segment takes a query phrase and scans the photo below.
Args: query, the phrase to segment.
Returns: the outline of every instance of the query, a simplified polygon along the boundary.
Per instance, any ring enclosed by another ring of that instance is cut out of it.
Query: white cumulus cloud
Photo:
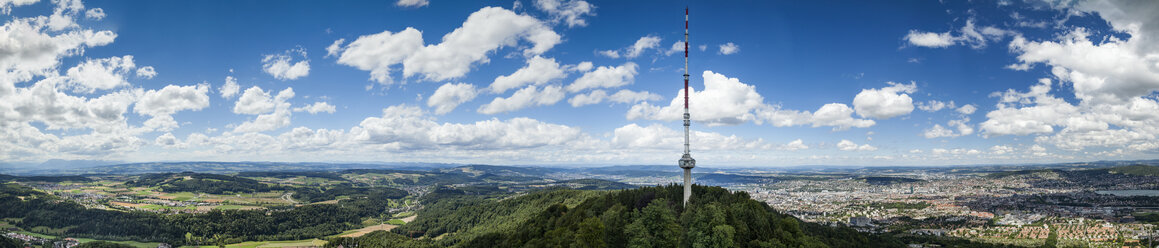
[[[293,111],[296,112],[307,112],[311,114],[315,114],[324,112],[328,113],[332,113],[336,112],[336,106],[332,105],[327,102],[315,102],[315,103],[301,107],[294,108]]]
[[[853,127],[863,128],[875,125],[875,121],[866,119],[857,119],[852,117],[854,110],[847,105],[839,103],[830,103],[824,105],[812,114],[812,118],[811,122],[813,127],[828,126],[834,127],[834,130],[844,130]]]
[[[631,46],[626,49],[625,57],[630,58],[634,58],[639,56],[645,51],[650,49],[654,49],[658,47],[661,40],[659,37],[653,36],[646,36],[639,39]]]
[[[869,118],[880,119],[887,119],[911,113],[914,109],[913,100],[907,93],[912,93],[916,91],[916,84],[911,82],[910,84],[900,84],[892,82],[887,82],[890,86],[879,89],[864,89],[856,95],[853,101],[854,108],[860,116]]]
[[[1007,36],[1014,36],[1018,33],[1011,31],[1002,29],[991,26],[985,26],[980,29],[976,26],[974,18],[970,18],[962,28],[958,30],[958,35],[951,34],[950,31],[940,33],[911,30],[904,38],[909,44],[917,46],[939,48],[943,48],[958,44],[967,45],[975,49],[985,48],[990,41],[997,41]]]
[[[327,52],[327,54],[325,57],[339,56],[337,55],[344,50],[343,44],[347,41],[343,38],[344,39],[340,39],[336,40],[330,45],[325,49]]]
[[[250,115],[266,113],[272,111],[276,105],[270,93],[262,89],[258,86],[253,86],[253,87],[246,89],[236,103],[233,109],[233,112],[239,114],[250,114]],[[229,81],[227,76],[227,85]]]
[[[430,116],[418,108],[404,105],[398,105],[384,108],[382,117],[372,117],[364,119],[359,125],[349,131],[356,141],[366,144],[387,145],[401,149],[437,149],[441,148],[458,149],[505,149],[528,148],[564,144],[578,139],[581,135],[580,129],[562,125],[546,123],[528,118],[516,118],[502,121],[494,119],[468,123],[438,123]]]
[[[852,118],[854,110],[845,104],[832,103],[824,105],[815,112],[787,110],[775,105],[770,105],[764,102],[764,98],[756,91],[755,86],[743,83],[738,79],[709,71],[705,71],[702,75],[705,88],[702,92],[689,87],[689,105],[692,120],[712,125],[735,125],[751,121],[758,124],[766,122],[779,127],[789,126],[810,125],[815,127],[830,126],[837,130],[843,130],[853,127],[869,127],[876,123],[872,120]],[[684,104],[684,91],[680,89],[667,106],[657,106],[647,103],[640,103],[632,107],[625,116],[629,119],[645,119],[670,121],[682,119]]]
[[[597,51],[597,54],[600,55],[611,58],[620,58],[621,56],[619,52],[620,51],[612,50],[604,50],[600,51]]]
[[[971,104],[966,104],[957,109],[956,111],[961,114],[966,115],[970,115],[974,113],[977,109],[977,107]]]
[[[536,56],[527,60],[527,64],[515,72],[509,75],[502,75],[497,77],[490,86],[490,90],[494,93],[502,93],[510,89],[522,87],[526,85],[541,85],[550,81],[563,78],[567,75],[555,59]],[[590,68],[591,64],[590,62],[586,64]]]
[[[136,76],[141,78],[150,79],[151,79],[157,75],[157,73],[154,68],[153,66],[143,66],[145,67],[140,67],[136,72]]]
[[[497,7],[485,7],[471,14],[460,27],[442,37],[442,42],[437,44],[423,45],[421,32],[411,27],[397,33],[386,31],[376,34],[362,36],[345,46],[328,48],[328,53],[342,51],[337,62],[371,72],[371,79],[381,84],[390,85],[395,83],[392,76],[392,66],[401,63],[404,78],[419,75],[425,80],[440,81],[458,78],[466,75],[474,64],[489,62],[488,54],[500,48],[517,46],[521,40],[526,40],[531,45],[523,49],[523,55],[530,56],[542,54],[561,42],[561,36],[554,32],[543,22],[533,17]],[[332,46],[342,43],[336,41]]]
[[[662,99],[662,96],[644,91],[634,91],[623,89],[609,96],[605,90],[594,90],[586,94],[578,94],[569,99],[568,101],[573,107],[577,107],[600,103],[606,100],[610,102],[619,103],[633,103],[658,100]]]
[[[851,141],[847,140],[841,140],[837,145],[838,148],[843,151],[873,151],[877,150],[877,148],[868,144],[859,145]]]
[[[535,0],[536,7],[552,16],[554,22],[564,21],[569,27],[584,26],[588,25],[583,16],[595,16],[594,12],[595,6],[583,0]]]
[[[111,43],[118,36],[110,31],[95,31],[74,26],[64,29],[49,31],[48,17],[40,16],[27,18],[14,18],[0,27],[0,40],[7,41],[0,44],[0,56],[0,70],[7,71],[10,77],[19,81],[26,81],[37,75],[55,74],[55,69],[59,66],[61,58],[82,55],[87,47],[103,46]],[[16,2],[12,5],[21,5]]]
[[[784,150],[793,151],[808,149],[809,149],[809,146],[805,145],[802,139],[797,139],[795,140],[790,142],[786,144],[781,146],[780,149]]]
[[[719,53],[725,55],[735,54],[736,53],[740,51],[740,47],[732,42],[728,42],[719,46]]]
[[[454,109],[459,105],[468,101],[473,100],[476,96],[478,91],[474,85],[466,83],[460,83],[456,84],[452,83],[448,83],[441,86],[428,98],[427,105],[430,107],[435,107],[435,113],[440,115],[448,113]]]
[[[1124,41],[1113,38],[1108,41],[1097,45],[1088,39],[1089,34],[1084,28],[1078,28],[1066,34],[1060,41],[1048,41],[1034,42],[1018,36],[1010,44],[1010,49],[1019,54],[1017,58],[1024,63],[1031,64],[1042,63],[1051,66],[1053,74],[1061,80],[1073,83],[1075,96],[1085,101],[1096,103],[1120,103],[1135,97],[1144,96],[1159,90],[1159,56],[1159,49],[1152,51],[1141,50],[1142,44],[1137,43],[1141,38]]]
[[[657,124],[642,127],[634,123],[614,129],[611,143],[612,147],[631,149],[666,150],[679,150],[683,148],[684,135],[683,130],[676,130],[663,125]],[[693,146],[695,150],[761,150],[773,148],[770,144],[760,139],[755,140],[742,138],[735,135],[726,135],[712,132],[692,131],[689,138],[696,142]]]
[[[29,5],[37,2],[40,0],[5,0],[0,2],[0,12],[6,15],[10,14],[11,8],[13,7],[17,7],[25,5]]]
[[[586,89],[599,88],[615,88],[631,84],[633,83],[636,75],[638,66],[632,62],[628,62],[617,67],[601,66],[590,72],[586,73],[566,87],[567,91],[572,92],[578,92]]]
[[[163,147],[177,147],[181,145],[179,140],[171,133],[168,132],[164,134],[157,137],[154,142],[156,144]]]
[[[262,60],[262,65],[263,71],[277,79],[282,80],[294,80],[308,75],[310,68],[309,62],[306,51],[302,48],[288,50],[281,54],[274,54],[266,55]],[[297,54],[302,60],[294,62],[293,58]]]
[[[209,106],[209,99],[208,92],[210,87],[206,84],[198,84],[200,85],[181,86],[169,85],[159,90],[149,90],[144,92],[134,105],[134,112],[154,117],[146,122],[146,125],[163,130],[169,130],[178,126],[178,123],[170,116],[178,111],[189,110],[200,110]]]
[[[943,109],[953,109],[957,108],[956,104],[952,101],[946,102],[935,100],[930,100],[926,102],[918,102],[917,105],[918,109],[929,112],[935,112],[939,111]]]
[[[755,111],[764,106],[764,98],[757,93],[754,86],[742,83],[738,78],[729,78],[724,75],[709,71],[705,71],[702,75],[705,88],[702,92],[690,87],[689,91],[691,118],[697,121],[705,122],[711,125],[735,125],[747,121],[752,121],[757,119]],[[642,118],[660,120],[677,120],[682,119],[684,104],[683,92],[682,88],[668,105],[663,107],[655,107],[646,103],[635,105],[629,113],[629,119]]]
[[[169,85],[159,90],[151,90],[145,91],[141,98],[135,104],[134,111],[138,113],[154,116],[161,115],[169,115],[184,110],[199,110],[209,106],[209,98],[208,96],[209,86],[206,84],[183,86]]]
[[[107,90],[130,85],[125,79],[136,67],[130,54],[122,57],[113,57],[101,59],[90,59],[72,68],[68,69],[67,73],[70,83],[76,92],[92,93],[96,90]]]
[[[543,106],[555,104],[565,97],[565,93],[561,87],[556,85],[549,85],[542,88],[533,85],[517,91],[507,98],[497,97],[490,102],[481,106],[476,112],[486,114],[495,114],[513,111],[534,106]]]
[[[243,114],[258,115],[255,118],[238,125],[234,128],[233,133],[261,132],[278,129],[290,125],[292,113],[290,108],[291,104],[287,101],[295,96],[293,89],[288,87],[271,98],[271,93],[262,90],[258,85],[246,90],[236,103],[234,109],[235,113]]]
[[[678,41],[674,43],[673,43],[669,49],[665,51],[665,55],[670,55],[678,53],[685,51],[685,42],[683,41]]]
[[[947,47],[955,44],[955,38],[948,32],[940,33],[926,32],[922,32],[914,30],[910,30],[908,34],[904,37],[908,42],[913,45],[927,47]]]
[[[102,8],[92,8],[85,12],[85,17],[89,19],[100,20],[106,17],[106,15]]]
[[[429,5],[429,0],[398,0],[396,3],[397,6],[404,7],[421,7]]]
[[[593,63],[589,61],[584,61],[574,65],[568,65],[567,68],[568,71],[585,72],[592,70],[594,67]]]
[[[240,90],[240,86],[237,82],[236,78],[228,75],[225,79],[225,83],[221,86],[220,86],[218,90],[222,98],[231,98],[237,94]]]

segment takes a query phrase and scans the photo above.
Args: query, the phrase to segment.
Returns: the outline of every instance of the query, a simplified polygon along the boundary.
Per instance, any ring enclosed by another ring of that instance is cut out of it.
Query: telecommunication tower
[[[688,60],[689,35],[688,28],[688,7],[685,10],[685,39],[684,48],[685,68],[683,76],[684,80],[684,108],[683,121],[685,138],[684,149],[684,153],[678,162],[683,171],[683,181],[684,185],[683,203],[686,206],[691,195],[691,169],[695,167],[695,161],[690,154],[689,135],[690,122],[688,88],[689,77]]]

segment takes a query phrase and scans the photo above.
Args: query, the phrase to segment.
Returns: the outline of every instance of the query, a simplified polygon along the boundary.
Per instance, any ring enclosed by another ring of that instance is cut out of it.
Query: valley
[[[548,245],[569,242],[518,235],[535,223],[553,223],[530,233],[560,232],[565,236],[584,236],[578,232],[595,217],[607,228],[628,228],[632,222],[608,222],[607,211],[641,213],[658,199],[677,222],[690,212],[665,194],[679,180],[678,173],[665,166],[623,166],[580,168],[451,165],[427,168],[382,167],[333,170],[223,171],[219,174],[186,172],[19,176],[5,176],[3,226],[12,235],[32,235],[41,245],[87,243],[102,240],[139,247],[178,246],[276,247],[372,243],[391,239],[390,247],[489,247],[522,244]],[[834,247],[850,237],[877,240],[888,246],[1081,246],[1085,247],[1142,246],[1154,235],[1159,198],[1147,193],[1159,187],[1158,167],[1145,165],[1091,164],[1087,165],[1044,165],[1017,167],[783,168],[772,170],[721,168],[694,175],[698,186],[693,198],[730,195],[766,206],[775,221],[793,219],[778,230],[800,229],[808,239],[749,236],[730,240],[756,243],[741,246],[754,247],[763,242]],[[717,217],[735,228],[754,224],[733,221],[728,209]],[[172,163],[170,170],[204,171],[187,163]],[[631,238],[597,235],[605,242],[628,244]],[[625,209],[617,210],[610,202],[621,201]],[[576,208],[585,214],[568,218]],[[618,219],[638,218],[633,213]]]

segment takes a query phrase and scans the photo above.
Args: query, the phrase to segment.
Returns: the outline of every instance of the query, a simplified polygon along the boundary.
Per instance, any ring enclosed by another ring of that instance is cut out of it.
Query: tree
[[[734,238],[735,230],[732,226],[726,225],[717,225],[712,229],[711,242],[711,247],[736,247],[733,238]]]
[[[616,204],[603,213],[600,217],[605,226],[605,244],[627,244],[627,238],[625,230],[625,226],[630,222],[631,212],[628,211],[624,205],[617,203]]]
[[[24,242],[20,240],[6,237],[7,236],[0,236],[0,247],[22,247],[24,246]]]
[[[590,217],[579,223],[579,229],[575,235],[575,241],[572,245],[572,247],[579,248],[601,248],[606,247],[604,240],[604,235],[605,227],[602,221],[596,217]]]
[[[723,225],[727,226],[726,219],[724,212],[717,202],[709,202],[690,206],[682,216],[682,222],[686,228],[686,243],[685,247],[702,248],[717,247],[712,240],[713,228],[719,226]],[[730,230],[730,238],[735,232],[735,228]]]
[[[667,200],[663,198],[656,198],[640,211],[638,215],[633,222],[626,228],[629,236],[629,247],[678,247],[682,238],[680,225],[677,223],[675,214],[669,206]]]
[[[115,243],[104,241],[94,241],[86,243],[76,246],[75,248],[135,248],[132,246],[123,244]]]

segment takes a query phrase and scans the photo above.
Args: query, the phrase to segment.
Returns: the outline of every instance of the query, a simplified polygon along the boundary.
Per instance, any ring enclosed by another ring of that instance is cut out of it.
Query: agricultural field
[[[226,248],[265,248],[288,247],[320,247],[326,244],[327,241],[319,239],[310,239],[306,240],[273,241],[253,241],[234,244],[225,245]],[[205,248],[216,248],[220,246],[199,246]]]
[[[332,204],[355,197],[365,192],[354,190],[327,192],[330,188],[349,188],[351,181],[342,178],[347,177],[369,182],[376,181],[380,182],[384,179],[401,179],[409,181],[423,175],[404,173],[389,173],[347,174],[321,177],[300,175],[290,176],[285,175],[241,177],[219,176],[226,180],[208,178],[198,182],[203,185],[207,182],[219,184],[221,187],[202,190],[186,185],[179,185],[180,181],[195,180],[197,175],[179,175],[171,174],[150,174],[138,176],[125,176],[91,177],[89,181],[67,181],[55,183],[42,183],[30,182],[25,184],[40,191],[74,201],[88,208],[130,211],[145,211],[163,213],[201,213],[213,210],[246,210],[293,207],[308,204]],[[218,191],[219,188],[231,188],[231,180],[244,181],[265,190]],[[396,208],[414,205],[413,197],[390,202],[390,208]],[[302,199],[304,193],[313,193],[311,199]]]
[[[20,200],[0,202],[6,209],[20,209],[0,220],[0,228],[14,228],[25,234],[57,241],[64,238],[85,238],[82,242],[105,241],[141,246],[155,247],[160,243],[192,247],[225,245],[229,247],[290,247],[317,246],[333,240],[364,238],[372,233],[399,232],[398,228],[424,223],[419,216],[424,206],[439,201],[458,199],[471,201],[482,200],[499,201],[521,195],[528,191],[549,190],[553,188],[620,188],[626,185],[602,180],[555,180],[523,174],[510,168],[482,166],[475,168],[417,171],[378,169],[353,169],[335,172],[317,171],[259,171],[212,174],[188,172],[112,175],[9,177],[0,189],[0,196]],[[235,232],[241,229],[259,230],[245,233]],[[138,244],[115,240],[136,240]]]

